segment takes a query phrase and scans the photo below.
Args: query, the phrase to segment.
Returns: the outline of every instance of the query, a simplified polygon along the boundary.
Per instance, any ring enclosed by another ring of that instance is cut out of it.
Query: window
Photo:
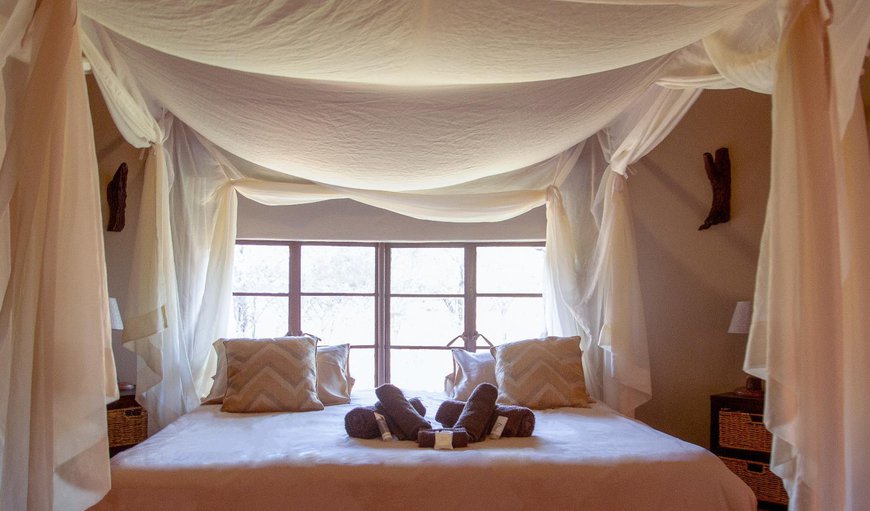
[[[234,295],[234,337],[270,337],[306,333],[314,334],[329,344],[351,343],[351,372],[358,388],[370,388],[387,381],[406,388],[440,390],[443,386],[443,377],[453,369],[450,348],[483,349],[509,341],[541,336],[545,333],[542,292],[544,248],[541,243],[439,243],[427,244],[371,243],[237,242],[233,277]]]

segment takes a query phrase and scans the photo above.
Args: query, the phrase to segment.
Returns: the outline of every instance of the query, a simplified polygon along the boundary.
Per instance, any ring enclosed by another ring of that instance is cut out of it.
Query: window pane
[[[477,252],[477,293],[543,293],[544,247],[478,247]]]
[[[421,248],[392,248],[390,253],[391,261],[391,292],[398,294],[464,294],[464,248],[423,247]]]
[[[390,305],[390,317],[391,345],[444,346],[452,339],[464,331],[464,298],[392,298]]]
[[[444,391],[444,379],[446,375],[452,373],[453,367],[452,356],[450,350],[423,350],[393,349],[390,352],[391,361],[390,381],[404,391],[423,390]],[[413,397],[413,394],[406,394],[407,398]]]
[[[540,337],[545,335],[546,329],[544,318],[544,311],[543,298],[478,297],[477,302],[477,330],[494,344]],[[485,342],[479,339],[476,344],[480,345]]]
[[[301,285],[304,292],[374,293],[375,289],[375,247],[302,245],[301,250]]]
[[[284,297],[268,297],[234,296],[234,324],[231,329],[233,336],[254,338],[282,336],[289,330],[288,313],[288,299]]]
[[[375,344],[375,304],[374,297],[358,296],[303,296],[301,300],[301,331],[318,336],[327,344],[340,344],[344,343],[370,345]]]
[[[234,292],[289,293],[289,250],[287,246],[253,245],[236,245],[233,267],[233,288]]]
[[[349,360],[350,368],[350,375],[356,380],[352,390],[351,394],[359,390],[366,390],[375,388],[375,372],[374,349],[370,348],[354,348],[350,350]]]

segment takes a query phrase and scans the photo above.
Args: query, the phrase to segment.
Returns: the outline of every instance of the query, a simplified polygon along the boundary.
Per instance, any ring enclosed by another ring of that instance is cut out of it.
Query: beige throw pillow
[[[590,402],[585,386],[580,347],[580,337],[551,337],[527,340],[504,344],[491,349],[495,358],[495,370],[499,391],[498,403],[524,406],[533,409],[542,409],[562,407],[588,407]]]
[[[317,374],[317,388],[318,398],[324,405],[343,404],[350,402],[350,395],[355,381],[349,372],[349,364],[350,348],[348,344],[332,346],[318,346],[316,356]],[[280,339],[309,339],[308,335],[298,337],[288,337],[257,339],[219,339],[213,343],[217,358],[217,368],[213,378],[213,384],[208,395],[202,400],[202,404],[222,404],[227,389],[226,354],[224,343],[228,341],[245,340],[258,341]]]
[[[316,340],[309,338],[297,339],[251,340],[225,341],[227,368],[227,389],[221,410],[228,412],[269,412],[323,410],[323,405],[316,394]]]

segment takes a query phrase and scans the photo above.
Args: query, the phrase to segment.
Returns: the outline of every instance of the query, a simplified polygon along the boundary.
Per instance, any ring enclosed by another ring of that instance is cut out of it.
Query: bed
[[[218,510],[223,509],[327,509],[360,510],[534,509],[751,511],[756,505],[752,491],[707,450],[670,436],[597,403],[590,408],[564,408],[537,411],[534,437],[487,440],[464,449],[450,451],[418,448],[414,442],[352,439],[345,434],[343,417],[352,407],[375,403],[373,391],[354,394],[351,404],[326,407],[322,412],[237,414],[221,412],[219,405],[203,405],[137,446],[112,458],[112,490],[94,509]],[[433,417],[440,398],[434,393],[408,393],[421,396],[427,408],[427,419]]]

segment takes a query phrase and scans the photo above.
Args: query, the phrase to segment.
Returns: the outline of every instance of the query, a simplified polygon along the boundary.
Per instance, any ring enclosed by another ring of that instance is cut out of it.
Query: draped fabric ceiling
[[[64,411],[72,424],[95,424],[94,405],[71,411],[49,395],[26,393],[12,383],[24,379],[54,385],[51,371],[79,361],[26,356],[35,346],[52,345],[61,333],[32,330],[50,307],[71,299],[57,290],[73,272],[88,270],[102,277],[79,289],[102,336],[83,329],[64,332],[65,342],[90,346],[88,367],[109,367],[82,375],[74,388],[92,397],[113,382],[102,259],[60,269],[49,264],[63,246],[50,243],[47,251],[20,229],[22,203],[40,196],[19,177],[39,170],[44,183],[62,183],[71,160],[41,167],[12,157],[34,149],[21,133],[29,115],[46,135],[77,132],[61,110],[47,117],[38,102],[18,102],[19,91],[47,86],[40,65],[63,87],[81,91],[82,76],[43,57],[55,46],[84,52],[120,131],[133,146],[150,148],[125,315],[125,344],[139,355],[137,393],[148,409],[153,432],[199,404],[215,368],[211,342],[225,333],[231,302],[231,274],[237,193],[270,205],[348,198],[422,219],[464,222],[499,221],[547,204],[547,317],[550,334],[581,334],[588,385],[596,397],[628,415],[652,393],[626,171],[668,134],[704,88],[742,87],[774,95],[772,185],[755,301],[757,306],[746,367],[769,380],[767,423],[777,437],[773,465],[784,477],[797,509],[847,508],[868,490],[845,476],[857,461],[847,454],[849,444],[870,445],[854,425],[855,379],[868,351],[850,359],[845,352],[858,349],[858,313],[870,290],[860,250],[870,245],[855,222],[861,217],[857,191],[870,184],[860,104],[856,107],[857,80],[870,33],[870,4],[857,0],[758,0],[418,1],[406,0],[199,2],[116,0],[82,0],[77,3],[22,1],[3,11],[4,158],[0,183],[0,231],[11,250],[0,255],[0,283],[6,291],[0,322],[3,352],[21,353],[0,379],[3,458],[0,488],[4,505],[34,502],[34,488],[49,488],[46,508],[97,501],[107,488],[108,464],[87,455],[106,438],[79,428],[51,428],[43,410]],[[91,188],[61,206],[93,222],[63,233],[102,253],[96,192]],[[808,391],[803,377],[823,374],[821,368],[840,374],[833,398]],[[22,268],[27,249],[42,253],[29,263],[59,284],[45,290]],[[64,455],[36,455],[43,443],[80,446]],[[71,463],[90,468],[90,479],[75,470],[58,480],[57,468]],[[805,348],[814,352],[819,365],[810,370],[797,361]],[[26,476],[14,475],[10,467],[24,459],[34,467]],[[93,149],[91,142],[63,147],[72,157]],[[800,218],[827,217],[824,233]],[[817,448],[823,431],[839,431],[823,450]],[[24,419],[12,407],[25,402],[34,410]],[[82,97],[69,93],[66,108],[81,108]],[[811,244],[813,258],[787,256]],[[60,224],[60,216],[39,219],[51,230]],[[822,331],[834,332],[828,344],[819,343]],[[806,399],[813,403],[813,415],[802,414]],[[65,22],[79,31],[58,30]],[[839,414],[821,414],[830,405]]]

